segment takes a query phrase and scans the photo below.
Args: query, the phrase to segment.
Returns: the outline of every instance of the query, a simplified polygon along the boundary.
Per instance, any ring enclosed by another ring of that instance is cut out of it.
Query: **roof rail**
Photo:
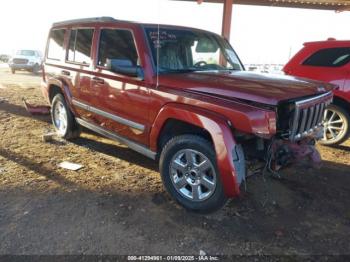
[[[71,24],[82,23],[86,23],[103,22],[114,22],[119,21],[111,17],[94,17],[90,18],[86,18],[78,19],[69,20],[53,23],[53,24],[54,27],[58,26],[62,26]]]

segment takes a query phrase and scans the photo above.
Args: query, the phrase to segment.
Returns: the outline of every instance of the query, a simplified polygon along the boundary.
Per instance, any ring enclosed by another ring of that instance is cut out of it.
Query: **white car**
[[[17,50],[15,54],[9,61],[9,63],[8,63],[12,73],[15,74],[16,70],[26,70],[32,72],[36,74],[41,70],[42,66],[42,55],[40,51],[34,50]]]

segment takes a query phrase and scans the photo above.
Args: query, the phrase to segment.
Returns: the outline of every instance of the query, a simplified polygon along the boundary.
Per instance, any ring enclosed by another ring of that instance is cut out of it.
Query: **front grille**
[[[13,61],[14,64],[27,64],[28,63],[28,59],[26,59],[14,58]]]
[[[295,102],[294,108],[294,112],[291,119],[292,121],[290,125],[290,134],[289,139],[292,141],[296,141],[301,139],[311,134],[323,125],[323,118],[324,112],[326,108],[332,101],[333,96],[332,91],[318,96],[308,99]]]

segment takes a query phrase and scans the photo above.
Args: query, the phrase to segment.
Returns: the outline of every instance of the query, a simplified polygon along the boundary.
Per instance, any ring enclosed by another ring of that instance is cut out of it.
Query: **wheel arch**
[[[49,90],[48,95],[50,104],[51,104],[55,95],[59,93],[63,95],[64,95],[62,91],[61,87],[59,87],[59,86],[55,84],[51,84],[49,87]]]
[[[162,108],[154,121],[150,134],[150,146],[152,150],[157,151],[161,150],[160,146],[164,145],[169,139],[167,138],[173,134],[198,134],[203,136],[213,142],[215,138],[215,134],[211,130],[214,126],[210,126],[207,121],[215,123],[219,122],[227,124],[227,120],[223,117],[217,114],[192,106],[174,103],[169,103]]]
[[[333,104],[334,104],[341,107],[346,110],[347,110],[349,114],[350,112],[350,101],[347,100],[339,96],[334,96],[333,100]]]
[[[47,86],[48,86],[48,95],[49,103],[51,104],[54,97],[57,93],[59,93],[63,95],[71,111],[75,114],[75,110],[74,109],[72,106],[72,95],[68,84],[62,79],[50,79]]]
[[[161,109],[155,121],[150,134],[150,144],[151,150],[159,153],[161,151],[162,139],[165,141],[169,138],[164,138],[164,135],[170,135],[166,133],[169,130],[175,130],[173,125],[180,122],[183,126],[180,130],[187,133],[188,127],[192,127],[193,129],[191,135],[194,132],[199,132],[203,137],[207,136],[213,144],[215,150],[217,163],[221,178],[223,183],[226,196],[231,197],[237,196],[239,193],[238,175],[233,161],[234,157],[233,155],[237,145],[231,129],[228,124],[228,121],[223,117],[214,113],[210,112],[191,106],[172,103],[173,104],[168,104]]]
[[[211,136],[209,132],[205,129],[199,126],[192,123],[187,122],[182,119],[181,120],[176,118],[168,118],[163,125],[159,133],[157,141],[157,147],[158,151],[162,149],[165,145],[172,137],[177,136],[188,134],[198,135],[213,143],[212,137]]]

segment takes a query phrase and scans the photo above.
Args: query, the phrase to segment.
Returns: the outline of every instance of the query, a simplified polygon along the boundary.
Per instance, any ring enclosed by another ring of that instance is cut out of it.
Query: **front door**
[[[131,30],[119,29],[101,28],[97,52],[96,70],[91,80],[91,90],[98,92],[98,100],[96,99],[94,105],[98,111],[99,116],[99,125],[122,136],[145,145],[148,145],[148,135],[150,128],[148,121],[149,107],[149,91],[142,80],[138,78],[115,73],[108,69],[107,64],[108,60],[115,60],[124,62],[133,66],[139,65],[140,63],[134,37]]]

